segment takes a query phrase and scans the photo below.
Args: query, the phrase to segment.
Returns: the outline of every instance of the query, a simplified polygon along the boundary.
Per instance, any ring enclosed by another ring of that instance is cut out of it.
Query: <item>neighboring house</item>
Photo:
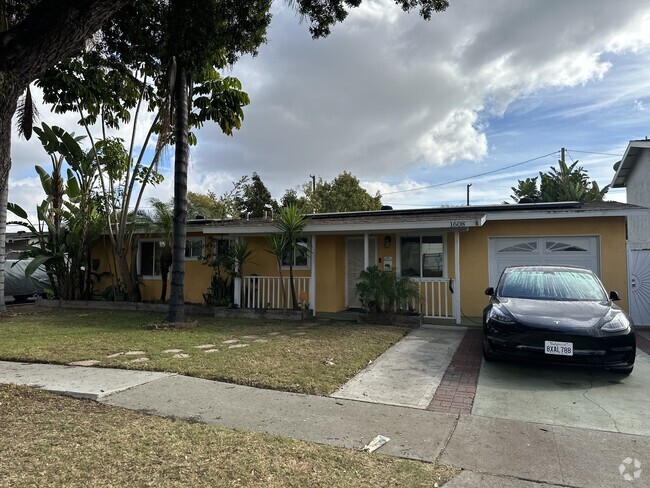
[[[629,288],[630,292],[630,312],[634,321],[638,325],[650,325],[650,210],[646,209],[644,212],[630,216],[628,223],[628,249],[630,276]],[[615,188],[626,188],[627,202],[633,204],[645,207],[650,207],[650,139],[630,141],[622,159],[614,165],[615,174],[611,186]]]
[[[36,244],[38,240],[36,235],[26,231],[20,231],[16,232],[7,232],[5,238],[5,245],[6,259],[11,260],[15,260],[19,259],[21,254],[29,245]]]
[[[373,211],[310,215],[303,243],[312,250],[308,258],[296,258],[294,270],[298,292],[303,291],[315,312],[335,312],[360,306],[355,293],[355,286],[360,272],[371,264],[411,277],[420,284],[422,295],[419,309],[425,317],[450,320],[460,324],[461,317],[480,317],[487,300],[483,291],[489,286],[494,286],[505,266],[520,264],[564,264],[588,267],[600,276],[608,290],[617,290],[621,296],[621,307],[627,309],[626,218],[647,212],[638,206],[614,202],[592,203],[563,202],[557,203],[523,204]],[[277,231],[272,218],[262,219],[191,222],[188,239],[196,250],[211,237],[221,240],[244,239],[255,252],[236,283],[236,302],[242,307],[281,307],[279,274],[276,257],[267,251],[266,235]],[[144,285],[144,299],[155,300],[160,292],[160,279],[156,272],[157,239],[140,239],[138,263]],[[209,285],[211,270],[189,252],[186,264],[185,301],[200,303]],[[288,267],[282,267],[283,278],[288,282]]]

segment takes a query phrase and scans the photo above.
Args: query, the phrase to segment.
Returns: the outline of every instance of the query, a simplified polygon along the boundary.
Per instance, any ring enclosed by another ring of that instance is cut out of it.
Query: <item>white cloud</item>
[[[437,14],[427,23],[414,12],[407,15],[391,0],[365,0],[343,24],[335,26],[329,39],[311,40],[306,22],[300,23],[293,11],[276,1],[269,41],[255,58],[246,57],[232,69],[252,98],[241,130],[231,138],[222,135],[216,125],[207,124],[199,133],[199,144],[191,150],[190,190],[224,192],[242,175],[257,171],[276,197],[308,179],[310,173],[331,179],[344,170],[351,171],[372,188],[407,187],[435,180],[432,171],[440,172],[447,181],[444,171],[473,174],[493,167],[472,168],[474,164],[498,163],[491,159],[509,136],[531,152],[520,159],[537,156],[537,133],[550,134],[561,118],[594,117],[592,140],[598,141],[597,129],[605,132],[598,114],[622,103],[628,108],[634,103],[636,119],[609,119],[623,131],[639,131],[648,114],[642,110],[649,72],[648,63],[627,60],[646,60],[650,41],[650,9],[639,1],[579,0],[570,1],[496,0],[489,2],[454,0],[446,12]],[[499,145],[489,139],[489,128],[495,121],[512,116],[508,111],[518,100],[518,115],[533,114],[540,130],[526,132],[514,126],[500,133]],[[38,146],[14,141],[14,175],[19,178],[40,154]],[[447,198],[464,202],[465,183],[452,190],[442,188],[433,192],[412,192],[409,200],[434,203]],[[510,183],[490,189],[476,182],[471,191],[477,200],[499,201],[508,197]],[[165,183],[150,193],[171,196],[171,174]],[[77,117],[47,116],[68,129]],[[624,77],[612,86],[607,81],[616,69],[625,69]],[[580,96],[593,86],[601,86],[586,98]],[[509,154],[499,154],[505,165]],[[640,135],[632,134],[620,142]],[[565,130],[560,136],[571,137]]]

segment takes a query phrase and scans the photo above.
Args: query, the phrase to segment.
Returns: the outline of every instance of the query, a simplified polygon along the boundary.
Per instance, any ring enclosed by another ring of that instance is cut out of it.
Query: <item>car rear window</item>
[[[516,269],[504,273],[499,284],[497,294],[502,297],[550,300],[565,300],[598,301],[605,300],[606,296],[602,286],[594,275],[586,271],[576,270],[520,270]]]

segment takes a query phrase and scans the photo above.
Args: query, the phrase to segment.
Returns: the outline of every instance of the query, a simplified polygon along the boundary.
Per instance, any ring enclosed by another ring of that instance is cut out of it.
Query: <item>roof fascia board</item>
[[[482,226],[486,220],[486,214],[477,219],[455,219],[419,222],[366,223],[347,224],[343,223],[339,224],[324,224],[308,223],[303,232],[311,234],[324,234],[350,232],[358,233],[359,231],[380,232],[407,230],[438,229],[444,229],[457,230],[465,228]],[[223,234],[242,235],[274,233],[278,231],[275,226],[257,226],[255,227],[242,227],[222,228],[208,227],[203,230],[204,234]]]
[[[615,217],[626,217],[632,215],[647,214],[647,209],[638,208],[640,209],[595,210],[594,211],[584,210],[577,212],[561,212],[551,213],[529,212],[520,212],[515,215],[504,213],[493,213],[487,215],[487,221],[519,220],[555,219],[568,218]]]
[[[636,163],[636,161],[632,164],[630,168],[626,166],[625,162],[628,157],[631,148],[646,149],[650,149],[650,141],[630,141],[621,160],[618,168],[616,171],[611,183],[610,184],[612,188],[620,188],[625,187],[625,184],[617,185],[615,184],[617,179],[619,178],[619,174],[623,169],[632,169]]]

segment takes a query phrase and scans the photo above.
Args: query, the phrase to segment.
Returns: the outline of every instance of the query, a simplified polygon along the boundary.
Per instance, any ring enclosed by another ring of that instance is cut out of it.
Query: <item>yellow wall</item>
[[[185,289],[184,298],[186,302],[203,304],[203,295],[209,287],[213,269],[203,264],[202,260],[188,259],[185,262]],[[91,252],[92,257],[100,261],[98,272],[110,272],[114,277],[104,277],[94,289],[100,291],[119,282],[119,271],[113,257],[112,245],[109,238],[105,237],[102,241],[97,242]],[[143,301],[154,301],[159,300],[162,289],[162,279],[141,279],[140,288]],[[171,285],[171,269],[168,278],[167,299],[169,296]],[[188,233],[187,237],[201,237],[202,233]],[[128,255],[127,262],[132,261]],[[207,236],[204,241],[207,245]]]
[[[617,290],[622,300],[618,303],[620,307],[627,310],[627,274],[625,217],[609,217],[607,218],[557,219],[514,221],[489,221],[482,227],[470,228],[468,232],[460,232],[460,253],[461,307],[464,314],[471,317],[480,317],[488,299],[483,293],[488,285],[488,238],[503,236],[553,236],[572,235],[599,236],[601,278],[607,291]],[[453,247],[453,234],[448,240],[448,249]]]

